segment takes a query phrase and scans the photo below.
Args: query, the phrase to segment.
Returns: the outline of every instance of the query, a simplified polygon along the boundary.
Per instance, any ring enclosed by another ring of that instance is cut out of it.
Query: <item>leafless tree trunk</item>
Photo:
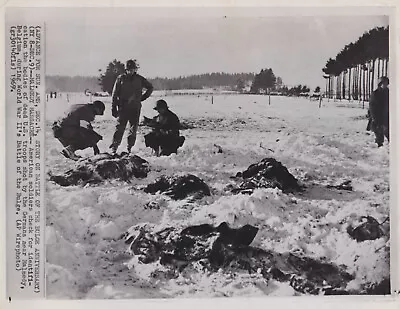
[[[361,102],[362,99],[362,79],[364,72],[364,71],[361,64],[358,67],[359,82],[358,85],[358,97]]]
[[[363,102],[366,101],[367,97],[367,91],[368,77],[367,79],[368,73],[368,68],[365,70],[363,70]]]
[[[326,83],[325,84],[325,93],[327,96],[328,92],[328,88],[329,78],[325,78]]]
[[[353,76],[351,80],[352,85],[351,88],[351,93],[353,94],[353,98],[356,97],[357,97],[356,88],[357,90],[356,86],[357,76],[357,67],[353,68],[353,73],[352,77]]]
[[[367,96],[366,100],[369,100],[370,91],[371,81],[371,75],[370,64],[368,61],[367,68],[367,86],[366,93],[367,91]]]
[[[345,85],[346,77],[346,71],[343,71],[342,74],[342,99],[346,99],[346,83]]]
[[[385,59],[385,76],[388,76],[388,63],[389,59]]]
[[[383,75],[381,71],[381,59],[378,58],[377,75],[378,73],[377,77],[378,79]]]
[[[382,62],[382,76],[385,76],[386,75],[385,71],[386,59],[383,59]]]
[[[348,101],[352,100],[351,99],[351,94],[352,90],[351,83],[351,75],[352,77],[351,71],[352,73],[352,68],[349,68],[348,85]]]
[[[373,60],[372,61],[372,78],[371,82],[370,95],[371,93],[374,89],[375,73],[375,61],[377,59],[375,59]]]
[[[338,86],[337,88],[338,82],[337,83],[339,76],[335,76],[333,79],[332,88],[335,89],[335,94],[333,96],[333,100],[335,103],[338,97],[337,96]]]

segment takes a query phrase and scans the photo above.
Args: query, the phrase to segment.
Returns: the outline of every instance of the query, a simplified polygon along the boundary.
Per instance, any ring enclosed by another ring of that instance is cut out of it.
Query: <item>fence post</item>
[[[212,96],[212,101],[211,99],[213,105],[213,94]]]
[[[269,105],[271,105],[271,99],[270,90],[269,93]]]
[[[322,96],[323,95],[320,95],[319,104],[319,108],[321,108]]]

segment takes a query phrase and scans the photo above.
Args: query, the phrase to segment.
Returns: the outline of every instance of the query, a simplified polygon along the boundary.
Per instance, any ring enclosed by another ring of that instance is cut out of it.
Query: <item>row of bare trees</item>
[[[376,86],[377,80],[382,76],[388,76],[389,46],[389,27],[376,27],[365,33],[354,43],[347,44],[337,55],[335,59],[330,58],[322,70],[326,81],[326,93],[328,98],[367,101],[371,93]]]

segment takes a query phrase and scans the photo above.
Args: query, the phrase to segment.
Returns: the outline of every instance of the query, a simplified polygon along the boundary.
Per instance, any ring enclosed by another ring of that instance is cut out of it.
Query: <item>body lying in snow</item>
[[[155,276],[159,273],[165,271],[168,279],[177,278],[186,268],[193,269],[192,264],[201,264],[204,269],[211,272],[222,271],[231,273],[247,271],[251,274],[259,273],[267,280],[272,279],[283,282],[288,282],[298,292],[309,294],[350,294],[346,289],[347,283],[355,278],[339,266],[303,256],[299,256],[291,253],[281,253],[250,246],[258,232],[258,228],[250,225],[246,225],[238,228],[233,228],[223,221],[218,227],[207,224],[203,224],[184,228],[168,227],[161,229],[152,223],[140,224],[132,227],[125,233],[121,237],[129,247],[129,251],[136,256],[139,262],[144,264],[155,263],[160,263],[163,267],[150,275]]]
[[[129,155],[128,153],[112,154],[103,153],[89,158],[79,160],[75,165],[73,169],[67,171],[60,175],[54,175],[50,173],[50,180],[62,186],[85,185],[89,183],[94,184],[100,183],[106,180],[116,179],[124,181],[130,181],[131,178],[145,178],[150,170],[149,165],[147,161],[135,155]]]

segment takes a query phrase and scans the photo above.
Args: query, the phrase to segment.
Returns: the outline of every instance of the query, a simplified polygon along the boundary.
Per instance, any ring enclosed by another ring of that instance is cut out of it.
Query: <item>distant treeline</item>
[[[158,77],[153,79],[149,78],[149,80],[153,85],[156,90],[168,90],[191,89],[213,88],[220,87],[225,87],[231,89],[236,89],[239,83],[247,82],[251,83],[254,79],[255,73],[236,73],[232,74],[226,73],[208,73],[204,74],[176,77],[178,78],[164,78]],[[92,91],[102,91],[98,77],[74,76],[75,77],[65,76],[46,76],[46,91],[73,92],[84,92],[86,88]]]
[[[167,90],[190,89],[201,89],[205,88],[226,87],[232,89],[236,89],[239,81],[250,82],[254,79],[255,73],[236,73],[232,74],[224,73],[206,73],[208,74],[192,75],[183,77],[173,78],[160,78],[150,79],[151,84],[152,83],[156,90]]]

